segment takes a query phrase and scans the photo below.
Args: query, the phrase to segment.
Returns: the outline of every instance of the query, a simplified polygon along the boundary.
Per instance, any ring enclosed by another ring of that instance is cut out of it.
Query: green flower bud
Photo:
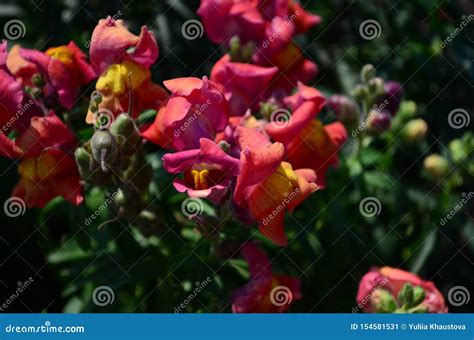
[[[404,307],[407,309],[413,307],[414,297],[414,292],[413,287],[410,283],[405,283],[399,292],[398,296],[398,300],[402,305]]]
[[[449,162],[444,158],[438,154],[432,154],[425,158],[423,165],[424,163],[424,169],[433,177],[437,179],[439,179],[445,176],[449,171]]]
[[[421,304],[424,300],[426,296],[425,291],[422,287],[418,286],[415,286],[413,290],[413,306],[417,306]]]
[[[80,147],[74,151],[76,163],[77,164],[80,176],[86,181],[92,176],[91,164],[92,160],[92,155],[87,152],[84,148]]]
[[[368,96],[368,89],[366,86],[359,84],[352,90],[352,94],[354,98],[358,101],[362,101],[366,99]]]
[[[42,89],[45,85],[45,83],[44,79],[41,74],[36,73],[32,76],[31,80],[35,87],[40,88]]]
[[[126,170],[124,171],[123,176],[126,181],[131,181],[137,188],[142,189],[147,189],[153,177],[153,170],[150,164],[146,160],[143,152],[139,152],[130,157],[130,163]]]
[[[456,140],[451,141],[449,145],[449,148],[451,152],[452,157],[456,162],[460,162],[466,158],[468,154],[467,153],[465,148],[464,147],[462,140],[458,139],[454,139]]]
[[[393,313],[398,307],[397,303],[393,296],[389,291],[385,290],[382,289],[377,292],[377,300],[375,304],[376,305],[376,309],[378,313]]]
[[[411,143],[416,143],[424,139],[426,135],[428,128],[428,126],[426,122],[422,119],[416,119],[409,121],[404,128],[402,132],[402,137],[406,142]]]
[[[110,133],[116,138],[124,154],[137,152],[137,149],[141,142],[141,138],[138,130],[133,119],[127,113],[123,113],[116,117],[116,118],[109,128]]]
[[[378,77],[377,77],[370,79],[368,83],[370,93],[375,97],[378,97],[384,94],[385,93],[384,84],[385,83],[383,79]]]
[[[361,70],[361,78],[362,82],[367,82],[376,76],[376,71],[373,65],[369,64],[367,64],[363,66]]]
[[[117,145],[116,141],[114,137],[109,131],[105,130],[97,130],[92,137],[90,143],[93,157],[95,161],[99,164],[103,172],[108,172],[110,167],[112,167],[117,159],[118,154],[117,149]]]

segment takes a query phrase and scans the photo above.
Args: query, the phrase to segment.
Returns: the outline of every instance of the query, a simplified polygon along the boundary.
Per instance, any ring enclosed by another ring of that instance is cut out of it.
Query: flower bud
[[[426,135],[428,128],[428,126],[426,122],[422,119],[415,119],[410,121],[409,121],[404,128],[402,132],[402,137],[406,142],[411,143],[415,143],[420,141],[424,139]]]
[[[35,73],[31,78],[31,80],[34,86],[41,89],[45,86],[45,82],[44,79],[41,74],[37,73]]]
[[[393,313],[398,307],[397,303],[395,299],[392,294],[388,291],[383,289],[379,289],[375,294],[374,297],[374,301],[375,307],[377,312],[382,313]]]
[[[366,86],[359,84],[352,90],[352,94],[354,98],[358,101],[362,101],[366,99],[368,95],[368,89]]]
[[[405,283],[400,290],[398,296],[398,300],[402,305],[402,306],[406,308],[410,308],[413,307],[414,297],[414,293],[413,286],[409,283]]]
[[[114,121],[111,125],[109,129],[110,133],[116,138],[122,149],[122,152],[126,154],[136,152],[138,147],[141,142],[141,138],[138,130],[133,119],[126,113],[122,113],[116,117]]]
[[[387,111],[393,116],[397,113],[404,95],[404,91],[402,85],[395,81],[387,81],[384,86],[384,93],[378,98],[377,103],[384,103],[385,109]]]
[[[92,173],[91,167],[92,157],[84,148],[80,147],[76,149],[74,153],[76,162],[80,176],[86,181],[91,177]]]
[[[97,130],[92,137],[90,143],[93,157],[96,162],[100,164],[102,171],[108,172],[110,167],[112,167],[117,159],[117,144],[115,139],[109,131],[105,130]]]
[[[342,95],[332,95],[328,100],[328,106],[334,113],[339,120],[345,123],[352,123],[358,120],[359,112],[358,108],[355,102],[346,96]]]
[[[384,86],[384,81],[383,79],[379,77],[374,77],[376,78],[372,78],[368,83],[370,93],[376,98],[382,95],[384,95],[385,91]]]
[[[368,122],[369,124],[369,131],[375,134],[378,134],[383,132],[389,129],[391,124],[391,117],[388,113],[384,111],[380,112],[372,110],[369,114]]]
[[[376,71],[373,65],[369,64],[367,64],[363,66],[361,70],[361,78],[362,82],[367,82],[376,76]]]
[[[147,189],[153,177],[153,170],[150,164],[146,160],[143,152],[138,152],[130,158],[130,163],[128,167],[123,174],[124,179],[131,182],[139,189]]]
[[[449,171],[449,164],[447,160],[438,154],[432,154],[425,158],[423,165],[424,163],[424,169],[433,177],[437,179],[439,179],[446,175]]]

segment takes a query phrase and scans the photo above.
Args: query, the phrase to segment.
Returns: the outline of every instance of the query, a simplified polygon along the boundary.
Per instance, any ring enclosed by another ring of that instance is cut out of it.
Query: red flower
[[[284,220],[286,211],[292,212],[298,205],[312,193],[317,190],[315,172],[310,169],[303,169],[293,170],[292,164],[283,161],[285,151],[282,144],[269,142],[265,136],[256,130],[240,126],[236,130],[236,138],[241,149],[241,168],[234,193],[234,199],[237,205],[247,209],[256,221],[262,234],[279,246],[285,246],[288,242],[284,230]]]
[[[252,243],[247,243],[242,249],[242,255],[248,263],[251,276],[251,280],[245,287],[241,288],[234,293],[232,308],[233,313],[281,313],[287,310],[295,300],[301,299],[300,284],[300,280],[294,277],[276,275],[272,274],[271,264],[267,256]]]
[[[85,54],[76,46],[74,42],[71,42],[67,45],[51,48],[44,53],[36,50],[26,49],[16,45],[10,51],[6,60],[6,64],[10,72],[25,86],[35,87],[31,78],[36,75],[42,76],[45,83],[44,92],[44,96],[57,96],[61,105],[68,109],[72,108],[80,92],[81,86],[87,84],[95,78],[95,74],[91,67],[87,64]]]
[[[30,127],[13,141],[9,139],[4,135],[0,135],[0,156],[12,158],[21,160],[19,166],[20,181],[14,189],[12,195],[23,199],[29,207],[42,207],[52,199],[60,195],[75,205],[79,205],[83,199],[80,178],[75,162],[69,153],[76,144],[75,138],[68,129],[54,113],[50,112],[46,117],[32,117]]]
[[[336,122],[325,126],[318,120],[314,119],[320,111],[325,106],[325,97],[317,90],[299,83],[298,90],[295,94],[284,99],[285,104],[291,109],[292,113],[288,118],[286,123],[271,122],[265,126],[266,132],[276,141],[284,144],[287,152],[286,160],[296,168],[308,168],[313,169],[316,173],[318,187],[323,188],[326,186],[326,173],[329,167],[338,165],[338,154],[342,146],[348,138],[346,130],[342,123]]]
[[[387,267],[376,268],[365,274],[360,283],[357,298],[358,303],[365,312],[375,312],[378,301],[378,294],[383,290],[389,292],[395,299],[405,283],[409,283],[413,286],[423,288],[425,292],[425,298],[421,305],[427,308],[429,313],[447,313],[448,310],[442,295],[432,282],[423,280],[415,274],[395,268]]]
[[[90,56],[91,64],[95,71],[100,74],[113,64],[121,63],[125,61],[132,61],[145,67],[148,68],[158,59],[159,51],[153,32],[148,31],[147,26],[142,26],[139,37],[128,31],[122,20],[115,20],[110,17],[100,20],[93,32],[91,39],[89,52]]]

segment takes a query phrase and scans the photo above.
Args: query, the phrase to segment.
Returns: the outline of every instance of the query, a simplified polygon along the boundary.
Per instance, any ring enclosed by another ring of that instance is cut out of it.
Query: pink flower
[[[264,38],[264,32],[266,23],[258,9],[259,5],[259,0],[231,0],[227,1],[215,0],[201,0],[201,4],[197,12],[203,22],[207,34],[213,43],[220,44],[228,41],[234,36],[238,36],[242,42],[253,41],[258,41]]]
[[[208,139],[200,138],[200,149],[183,151],[171,154],[167,154],[163,157],[164,167],[168,172],[175,174],[180,173],[184,173],[184,178],[179,178],[175,179],[173,185],[180,192],[187,192],[190,197],[207,198],[217,204],[221,202],[227,192],[233,177],[237,176],[239,169],[239,160],[229,156],[214,142]]]
[[[58,98],[61,105],[67,109],[71,109],[75,102],[80,92],[81,86],[87,84],[95,78],[95,74],[91,67],[87,64],[85,54],[76,46],[74,42],[71,42],[67,45],[51,48],[44,53],[36,50],[26,49],[16,45],[10,50],[6,60],[6,65],[15,78],[21,81],[23,86],[34,87],[33,76],[40,75],[43,79],[45,83],[43,94],[51,99]]]
[[[375,312],[378,298],[379,291],[383,290],[388,292],[396,299],[397,296],[404,284],[408,283],[415,287],[421,287],[425,292],[425,298],[420,305],[427,308],[429,313],[447,313],[448,310],[442,295],[432,282],[423,280],[415,274],[395,268],[387,267],[375,268],[362,277],[357,295],[357,302],[365,312]]]
[[[214,140],[216,134],[223,131],[228,121],[229,113],[228,104],[224,95],[216,84],[204,77],[202,80],[198,78],[180,78],[169,80],[164,82],[165,86],[172,94],[159,111],[154,123],[145,130],[142,134],[144,138],[165,148],[173,149],[179,151],[196,149],[200,149],[200,139],[203,138]]]
[[[241,250],[243,256],[248,263],[251,279],[249,283],[235,292],[233,298],[232,311],[235,313],[281,313],[287,310],[294,301],[301,299],[300,284],[300,280],[294,277],[275,275],[272,272],[271,264],[267,256],[252,243],[247,243]]]
[[[0,68],[0,134],[7,134],[12,130],[22,131],[28,128],[30,120],[33,116],[42,114],[40,110],[34,103],[32,99],[27,97],[24,92],[20,82],[16,80],[8,73]]]
[[[230,57],[227,53],[214,65],[211,71],[211,80],[222,87],[230,106],[230,111],[232,116],[243,116],[248,109],[254,110],[263,99],[263,94],[268,88],[272,81],[278,73],[277,67],[261,67],[256,65],[243,63],[231,62]]]
[[[106,19],[101,19],[92,34],[89,53],[92,66],[97,73],[100,74],[111,65],[128,61],[132,61],[148,68],[158,59],[159,51],[154,34],[148,30],[146,26],[142,26],[139,37],[133,34],[125,27],[123,20],[115,20],[108,16]]]

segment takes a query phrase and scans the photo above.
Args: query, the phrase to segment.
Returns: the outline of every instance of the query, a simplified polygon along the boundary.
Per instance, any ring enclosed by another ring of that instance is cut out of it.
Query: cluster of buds
[[[329,107],[344,124],[349,127],[356,127],[360,130],[366,131],[371,134],[379,134],[390,128],[392,119],[398,112],[403,96],[403,88],[398,82],[392,81],[388,81],[376,76],[376,71],[373,65],[367,64],[362,68],[360,77],[362,82],[353,89],[352,93],[354,100],[346,96],[337,94],[330,97],[328,102]]]

